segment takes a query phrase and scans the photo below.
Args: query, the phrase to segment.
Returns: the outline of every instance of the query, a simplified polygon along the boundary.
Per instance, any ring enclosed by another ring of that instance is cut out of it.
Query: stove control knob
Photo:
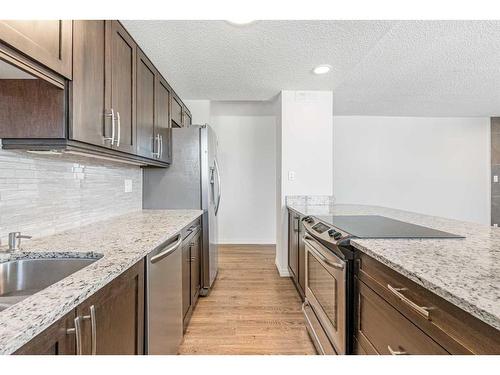
[[[315,222],[313,221],[315,220],[311,217],[309,216],[307,217],[303,220],[310,224],[311,223]]]
[[[341,232],[339,232],[334,229],[329,229],[328,232],[329,236],[334,238],[336,240],[340,239],[342,236]]]

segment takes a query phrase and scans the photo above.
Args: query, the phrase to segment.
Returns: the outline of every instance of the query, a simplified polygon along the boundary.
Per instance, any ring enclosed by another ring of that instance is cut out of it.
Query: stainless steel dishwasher
[[[152,252],[147,256],[146,271],[147,278],[146,287],[146,354],[176,354],[183,336],[182,293],[182,234],[179,233]]]

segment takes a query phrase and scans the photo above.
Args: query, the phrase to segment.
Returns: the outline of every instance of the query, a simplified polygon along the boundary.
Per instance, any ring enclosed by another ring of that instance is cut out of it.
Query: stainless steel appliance
[[[214,282],[217,274],[218,266],[217,216],[221,202],[221,193],[220,172],[217,160],[217,136],[211,127],[207,125],[200,126],[195,125],[185,128],[172,128],[172,163],[170,167],[165,169],[144,169],[143,182],[143,209],[201,209],[205,211],[202,217],[202,287],[201,294],[206,295]]]
[[[181,246],[183,238],[180,233],[163,244],[147,256],[146,271],[147,278],[146,285],[146,354],[176,354],[183,336],[182,289],[182,255]]]
[[[354,254],[350,247],[336,243],[347,234],[335,230],[337,239],[329,235],[331,227],[312,217],[305,217],[303,220],[306,233],[303,238],[306,249],[306,278],[305,301],[302,307],[306,321],[306,326],[319,354],[349,354],[352,350],[351,334],[352,330],[352,290],[353,286],[352,277],[352,261]]]
[[[305,300],[303,307],[307,328],[319,354],[352,354],[353,340],[354,300],[353,260],[354,256],[354,250],[349,241],[354,238],[464,238],[458,235],[377,215],[330,215],[332,216],[305,217],[303,221],[306,233],[303,238],[306,248],[306,279]]]

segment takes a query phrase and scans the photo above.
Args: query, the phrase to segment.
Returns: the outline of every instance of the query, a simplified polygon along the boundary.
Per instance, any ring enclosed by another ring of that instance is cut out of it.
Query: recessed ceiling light
[[[322,64],[324,65],[319,65],[314,68],[313,71],[314,74],[319,75],[325,74],[329,72],[331,72],[330,71],[332,67],[330,65]]]
[[[248,25],[254,22],[256,20],[242,19],[235,19],[231,20],[227,20],[228,23],[239,26]]]

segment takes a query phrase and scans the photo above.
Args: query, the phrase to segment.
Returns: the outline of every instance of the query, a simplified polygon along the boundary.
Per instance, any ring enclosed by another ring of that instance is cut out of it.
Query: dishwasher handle
[[[160,261],[176,250],[181,244],[182,242],[182,237],[180,233],[177,236],[178,238],[176,242],[165,249],[165,250],[151,258],[151,263],[155,263]]]

